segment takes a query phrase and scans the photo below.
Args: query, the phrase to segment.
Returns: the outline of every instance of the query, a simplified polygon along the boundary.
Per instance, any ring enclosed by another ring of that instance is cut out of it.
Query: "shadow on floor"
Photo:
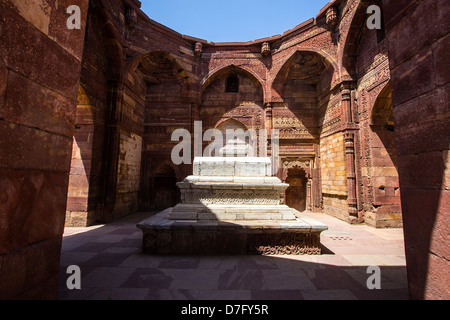
[[[143,254],[141,250],[142,242],[142,232],[136,228],[136,223],[149,216],[140,214],[115,223],[86,229],[67,229],[62,248],[58,299],[65,300],[281,300],[399,300],[408,299],[408,295],[405,266],[386,265],[381,267],[381,290],[368,290],[367,285],[368,278],[372,275],[367,273],[368,265],[354,265],[342,255],[334,254],[332,248],[323,247],[323,254],[319,256],[157,256]],[[81,270],[81,290],[67,290],[66,280],[71,276],[66,272],[69,265],[78,265]]]

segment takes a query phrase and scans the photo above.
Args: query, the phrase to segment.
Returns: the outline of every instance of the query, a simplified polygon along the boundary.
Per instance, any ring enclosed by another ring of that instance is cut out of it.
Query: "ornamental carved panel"
[[[186,191],[182,190],[182,199],[183,203],[192,204],[202,204],[207,205],[211,204],[224,205],[280,205],[280,195],[278,191],[254,190],[249,191],[235,190],[192,190]]]

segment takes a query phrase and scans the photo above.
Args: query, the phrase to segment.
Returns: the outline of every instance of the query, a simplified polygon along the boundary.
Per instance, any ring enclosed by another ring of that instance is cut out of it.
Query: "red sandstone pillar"
[[[307,181],[306,189],[307,194],[306,199],[307,205],[307,209],[308,211],[312,211],[313,206],[312,203],[312,182],[311,169],[309,169],[306,175]]]
[[[344,133],[345,147],[346,161],[348,194],[349,216],[349,222],[353,223],[360,222],[358,215],[357,203],[356,180],[355,150],[354,139],[354,131],[355,127],[353,123],[351,100],[351,90],[350,84],[343,84],[341,87],[342,118]]]
[[[349,221],[354,223],[354,218],[357,218],[358,214],[357,206],[356,187],[355,159],[354,138],[354,133],[350,131],[344,132],[346,160],[347,172],[348,199],[349,211]]]

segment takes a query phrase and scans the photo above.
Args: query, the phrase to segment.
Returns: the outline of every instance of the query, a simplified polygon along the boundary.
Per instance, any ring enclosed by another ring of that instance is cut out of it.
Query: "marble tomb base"
[[[271,165],[270,158],[253,158],[245,157],[239,158],[214,157],[210,158],[196,158],[194,162],[194,174],[177,184],[181,192],[181,204],[163,211],[138,224],[143,233],[143,252],[151,254],[262,254],[266,255],[281,254],[321,254],[320,233],[329,227],[308,217],[293,209],[281,204],[282,195],[289,185],[281,183],[279,179],[271,176]]]

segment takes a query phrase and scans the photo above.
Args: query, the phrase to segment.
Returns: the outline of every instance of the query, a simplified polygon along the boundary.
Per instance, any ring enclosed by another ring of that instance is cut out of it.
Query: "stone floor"
[[[87,228],[66,228],[63,241],[58,298],[62,300],[70,299],[83,300],[140,300],[144,299],[155,300],[326,300],[408,299],[405,261],[402,229],[377,229],[362,225],[351,225],[324,214],[308,214],[312,217],[328,225],[330,229],[322,233],[323,255],[319,256],[152,256],[141,254],[142,232],[135,227],[137,223],[150,215],[141,213],[115,223]],[[81,269],[81,290],[67,290],[66,281],[69,276],[66,272],[69,265],[78,265]],[[366,285],[368,277],[367,270],[368,266],[379,266],[381,270],[381,290],[369,290]]]

